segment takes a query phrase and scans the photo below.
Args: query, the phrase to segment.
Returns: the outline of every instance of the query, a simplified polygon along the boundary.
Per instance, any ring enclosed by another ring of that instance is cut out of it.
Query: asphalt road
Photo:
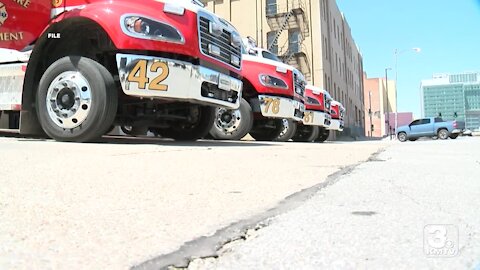
[[[324,183],[328,182],[327,176],[346,167],[366,161],[372,154],[389,145],[384,142],[362,142],[317,144],[299,143],[220,142],[203,141],[183,144],[170,141],[143,139],[107,138],[98,143],[81,144],[56,142],[49,140],[24,138],[0,134],[0,269],[113,269],[146,268],[171,257],[173,262],[192,256],[215,251],[215,240],[235,237],[244,229],[270,216],[279,214],[302,203]],[[344,192],[349,193],[353,188],[346,184]]]
[[[358,166],[349,173],[331,180],[330,185],[323,187],[313,197],[297,208],[264,221],[266,226],[247,232],[242,239],[225,244],[217,253],[218,258],[213,257],[193,260],[188,269],[476,269],[480,268],[480,138],[459,138],[455,140],[433,140],[401,143],[395,143],[369,161]]]

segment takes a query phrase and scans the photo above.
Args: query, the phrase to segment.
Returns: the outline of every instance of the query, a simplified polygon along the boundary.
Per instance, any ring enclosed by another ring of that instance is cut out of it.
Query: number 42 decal
[[[147,75],[148,65],[148,61],[144,59],[140,59],[132,69],[129,74],[127,78],[127,82],[134,82],[138,84],[138,88],[143,90],[145,89],[157,91],[168,91],[168,85],[162,83],[169,75],[169,68],[167,63],[159,61],[156,61],[151,64],[149,70],[157,75],[150,81]]]

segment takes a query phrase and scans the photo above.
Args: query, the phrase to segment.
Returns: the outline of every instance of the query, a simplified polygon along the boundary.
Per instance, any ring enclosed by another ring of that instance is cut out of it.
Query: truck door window
[[[422,119],[420,124],[430,124],[430,121],[432,120],[428,119]]]
[[[441,118],[437,117],[435,119],[435,123],[438,123],[443,122],[445,121]]]
[[[266,51],[262,51],[262,54],[263,58],[264,58],[280,62],[282,61],[275,55]]]
[[[409,125],[412,126],[419,125],[420,124],[420,120],[416,120],[414,121]]]

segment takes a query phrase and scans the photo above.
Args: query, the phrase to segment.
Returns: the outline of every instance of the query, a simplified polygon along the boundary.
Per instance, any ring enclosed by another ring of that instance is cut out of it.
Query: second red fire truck
[[[304,76],[296,69],[281,62],[277,56],[266,50],[257,47],[253,39],[247,39],[243,41],[246,46],[246,52],[243,56],[242,65],[242,72],[244,89],[239,109],[218,108],[216,112],[216,118],[209,135],[216,139],[228,139],[235,140],[240,139],[248,133],[256,140],[275,140],[283,130],[283,121],[302,121],[304,109],[305,111],[304,96],[306,82]]]

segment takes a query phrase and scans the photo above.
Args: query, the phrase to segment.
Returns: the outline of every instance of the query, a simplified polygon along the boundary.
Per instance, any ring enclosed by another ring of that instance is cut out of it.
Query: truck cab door
[[[0,0],[0,48],[12,49],[17,50],[21,50],[36,40],[46,27],[50,20],[52,4],[52,0]],[[53,3],[57,6],[61,6],[64,0],[57,0]]]
[[[420,120],[420,124],[416,127],[418,127],[418,132],[423,136],[433,136],[433,125],[431,125],[431,121],[429,118],[425,118]]]

